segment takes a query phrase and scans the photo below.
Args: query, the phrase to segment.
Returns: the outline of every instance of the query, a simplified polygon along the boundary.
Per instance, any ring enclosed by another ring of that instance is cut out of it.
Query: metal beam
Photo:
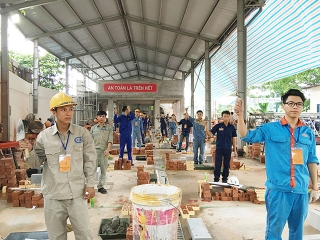
[[[87,23],[78,25],[76,26],[64,28],[58,30],[54,30],[49,32],[38,34],[26,37],[26,40],[32,40],[50,36],[61,33],[66,32],[68,32],[79,29],[84,28],[95,25],[104,23],[119,20],[123,18],[120,16],[115,16],[117,17],[113,17],[100,20]]]
[[[124,18],[130,21],[136,22],[142,24],[157,28],[168,31],[178,34],[186,36],[193,38],[215,43],[215,44],[219,44],[219,41],[216,39],[205,37],[200,35],[194,34],[184,31],[174,28],[166,26],[159,24],[146,21],[133,17],[131,17],[126,15]]]
[[[104,80],[104,78],[109,77],[110,77],[123,74],[126,73],[132,72],[135,71],[139,71],[136,69],[132,69],[132,70],[121,72],[113,74],[112,74],[105,76],[100,77],[102,78],[91,79],[94,81],[100,80]],[[147,70],[139,69],[140,72],[144,72],[156,75],[161,76],[172,79],[178,80],[182,80],[183,79],[178,79],[171,76],[170,76],[163,74],[159,74],[155,72],[152,72]],[[143,76],[142,74],[141,76]]]
[[[60,0],[33,0],[35,1],[30,1],[18,4],[13,5],[3,8],[0,10],[0,14],[7,13],[18,10],[42,5],[58,1],[62,1]]]
[[[96,70],[101,68],[110,67],[118,64],[122,64],[130,62],[139,62],[151,65],[158,67],[160,67],[166,69],[167,69],[184,73],[189,73],[186,71],[181,70],[174,68],[168,67],[164,65],[157,64],[153,62],[149,62],[144,60],[135,59],[137,60],[132,59],[130,60],[121,61],[117,62],[113,62],[113,64],[109,64],[96,67],[91,69],[92,70]]]
[[[149,47],[145,45],[134,43],[132,43],[133,46],[146,49],[152,51],[158,52],[168,55],[183,59],[187,59],[186,60],[198,62],[198,60],[196,59],[191,58],[176,54],[172,53],[173,52],[166,51],[151,47]]]
[[[67,59],[72,59],[81,57],[94,54],[97,53],[106,51],[115,49],[127,46],[131,46],[130,45],[129,43],[123,43],[125,44],[120,44],[112,46],[113,47],[109,47],[101,48],[96,50],[90,51],[80,54],[70,56],[65,59],[69,60]]]

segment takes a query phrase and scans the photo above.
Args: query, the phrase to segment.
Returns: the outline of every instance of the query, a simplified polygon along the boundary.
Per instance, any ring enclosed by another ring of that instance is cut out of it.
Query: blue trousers
[[[120,134],[120,149],[119,158],[123,158],[124,150],[126,144],[127,147],[128,157],[128,161],[129,159],[132,163],[132,145],[131,145],[132,143],[131,134],[126,133],[124,134]]]
[[[182,143],[184,138],[186,138],[186,146],[185,151],[187,151],[188,147],[189,137],[189,133],[185,132],[181,132],[179,142],[178,150],[181,150]]]
[[[230,149],[216,149],[215,163],[214,172],[214,181],[218,182],[220,178],[221,169],[222,163],[222,158],[224,158],[223,162],[224,166],[223,168],[222,179],[223,181],[227,181],[229,174],[230,163],[231,153],[232,150]]]
[[[169,140],[171,140],[173,135],[176,134],[176,128],[169,128]]]
[[[203,163],[204,155],[205,143],[205,139],[199,138],[194,138],[193,141],[193,145],[194,159],[194,163],[196,164],[200,163],[201,164]],[[200,148],[200,153],[198,157],[198,154],[198,148]]]
[[[141,148],[141,134],[140,130],[136,131],[133,131],[132,134],[132,147],[135,147],[135,141],[137,138],[138,143],[138,147]]]
[[[308,210],[308,194],[300,194],[288,192],[284,192],[271,189],[268,188],[266,192],[265,199],[267,214],[267,220],[266,233],[265,240],[282,240],[281,236],[284,226],[288,220],[289,236],[289,240],[303,240],[303,232],[304,222],[307,216]]]

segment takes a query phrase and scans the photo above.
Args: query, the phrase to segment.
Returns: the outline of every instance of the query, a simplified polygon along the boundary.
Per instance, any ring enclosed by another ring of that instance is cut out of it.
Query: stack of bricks
[[[147,143],[145,146],[145,150],[153,150],[153,144],[151,143]]]
[[[235,157],[231,156],[230,165],[230,169],[233,170],[239,170],[240,168],[243,164],[241,165],[242,164],[238,161],[234,161],[234,158]]]
[[[119,149],[112,149],[108,152],[112,155],[118,155],[120,151]]]
[[[121,215],[125,216],[132,215],[132,203],[124,203],[124,205],[122,207],[121,211]]]
[[[10,189],[12,188],[7,188],[6,192],[7,198],[7,203],[13,203],[12,194],[13,190]]]
[[[178,142],[178,134],[177,136],[176,134],[172,136],[172,143],[176,145]]]
[[[148,184],[150,183],[150,173],[148,172],[144,172],[144,166],[137,166],[137,177],[138,177],[137,181],[137,185]]]
[[[247,189],[245,193],[244,191],[238,189],[237,187],[233,187],[231,188],[224,188],[224,191],[222,192],[215,192],[215,196],[212,197],[213,200],[230,201],[250,201],[254,203],[259,204],[264,203],[264,201],[259,201],[257,198],[257,194],[254,189]],[[264,188],[264,192],[260,195],[263,195],[264,197],[265,190]]]
[[[23,200],[19,200],[22,199],[21,197],[19,196],[24,194],[22,190],[15,190],[17,191],[13,191],[11,195],[12,195],[13,208],[14,207],[20,207],[20,201],[23,201],[24,203],[24,196],[23,196]]]
[[[132,151],[132,155],[139,155],[139,149],[135,148],[133,148]]]
[[[186,161],[186,170],[189,171],[194,170],[194,161]]]
[[[43,207],[44,202],[41,194],[34,194],[31,199],[32,206],[41,207]]]
[[[249,154],[249,156],[253,158],[253,159],[256,158],[260,158],[261,152],[261,147],[260,143],[255,143],[250,146],[248,146]]]
[[[126,231],[126,240],[133,240],[133,227],[131,222],[130,224]]]
[[[115,160],[114,166],[114,170],[131,170],[131,161],[126,158],[122,159],[122,158],[117,159],[119,160]]]
[[[183,161],[179,160],[166,160],[165,164],[166,168],[166,170],[172,170],[177,171],[182,170],[186,170],[187,168],[186,164]]]
[[[26,180],[27,178],[26,169],[16,169],[15,171],[17,182],[20,182],[22,180]]]
[[[120,134],[118,132],[114,132],[113,135],[113,144],[120,144]]]
[[[14,161],[12,157],[8,157],[6,158],[1,158],[0,161],[0,172],[1,186],[13,187],[17,187],[18,186],[16,176]]]
[[[201,184],[201,188],[202,194],[201,194],[203,202],[204,201],[211,201],[212,199],[211,190],[210,188],[210,184],[205,182]]]
[[[147,160],[146,158],[147,162],[147,165],[154,165],[153,150],[145,150],[146,156],[147,154]]]
[[[260,155],[260,163],[265,163],[265,155]]]
[[[25,199],[25,207],[28,208],[32,208],[32,196],[34,195],[34,191],[27,191],[24,193]]]
[[[140,147],[139,154],[141,155],[145,155],[146,154],[145,149],[143,146],[141,149]]]

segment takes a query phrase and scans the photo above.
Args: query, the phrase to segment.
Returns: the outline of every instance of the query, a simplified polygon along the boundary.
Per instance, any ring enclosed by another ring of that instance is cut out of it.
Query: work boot
[[[107,194],[107,190],[104,188],[102,187],[98,189],[98,193],[99,192],[103,194]]]

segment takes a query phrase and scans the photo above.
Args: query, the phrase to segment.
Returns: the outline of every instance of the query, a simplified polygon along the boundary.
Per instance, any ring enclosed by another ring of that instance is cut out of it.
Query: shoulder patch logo
[[[82,142],[82,137],[80,136],[78,137],[77,137],[73,140],[77,143],[82,143],[83,141]]]

